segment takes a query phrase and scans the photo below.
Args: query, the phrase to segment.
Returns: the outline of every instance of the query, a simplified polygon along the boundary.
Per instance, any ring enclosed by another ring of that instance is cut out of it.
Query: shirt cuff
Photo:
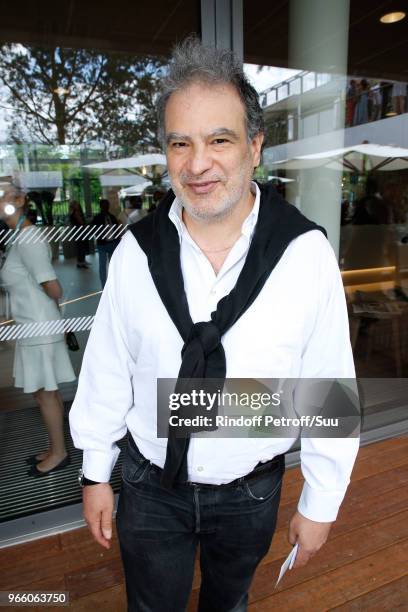
[[[41,274],[41,273],[35,275],[35,280],[36,280],[38,284],[40,284],[44,282],[52,281],[53,280],[57,280],[57,278],[55,275],[51,277],[49,273],[45,273]]]
[[[83,463],[82,467],[84,476],[89,479],[97,482],[108,483],[110,479],[112,471],[119,455],[121,449],[118,449],[111,453],[106,453],[101,451],[89,450],[84,450],[83,455]]]
[[[340,506],[345,496],[345,491],[321,491],[313,489],[305,481],[298,505],[298,511],[305,517],[313,521],[320,522],[332,522],[336,520]]]

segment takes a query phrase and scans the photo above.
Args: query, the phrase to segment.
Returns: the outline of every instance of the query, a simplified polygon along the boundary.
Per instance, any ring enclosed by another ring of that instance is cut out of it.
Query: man
[[[109,212],[110,204],[108,199],[100,199],[100,212],[93,217],[92,224],[99,228],[101,225],[106,226],[110,226],[111,230],[103,230],[100,238],[97,238],[97,247],[99,259],[99,274],[102,287],[103,289],[105,285],[107,276],[107,267],[115,249],[119,243],[119,239],[114,237],[119,222],[113,214]]]
[[[256,92],[246,80],[241,65],[230,52],[206,48],[191,38],[175,50],[158,105],[160,132],[164,143],[172,189],[154,212],[128,231],[116,249],[85,353],[76,397],[69,417],[75,446],[84,449],[84,514],[92,534],[102,546],[110,547],[113,494],[108,481],[119,452],[116,442],[129,430],[129,440],[123,467],[117,522],[130,611],[185,611],[191,587],[196,549],[200,543],[201,582],[199,611],[240,612],[247,609],[248,591],[257,565],[269,549],[276,522],[285,454],[294,442],[294,438],[226,439],[196,436],[180,442],[169,427],[168,440],[156,436],[156,381],[160,378],[178,378],[178,389],[186,379],[216,374],[215,378],[355,377],[344,294],[336,259],[323,231],[278,196],[272,187],[261,188],[251,181],[253,170],[260,162],[263,133],[262,113]],[[306,439],[302,440],[302,468],[306,480],[297,510],[290,523],[289,542],[299,544],[295,568],[304,565],[325,542],[347,488],[358,447],[358,439]]]

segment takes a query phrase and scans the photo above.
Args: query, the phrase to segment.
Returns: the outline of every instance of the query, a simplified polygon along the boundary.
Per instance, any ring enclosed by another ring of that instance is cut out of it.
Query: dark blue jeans
[[[182,612],[186,609],[192,585],[195,558],[198,543],[200,547],[201,583],[198,612],[243,612],[247,610],[248,593],[256,568],[269,549],[276,524],[284,466],[284,456],[277,457],[267,473],[248,481],[239,479],[232,484],[215,486],[179,482],[171,492],[160,485],[160,469],[141,456],[130,434],[122,470],[123,479],[119,499],[116,520],[122,559],[125,573],[128,604],[128,612]]]
[[[101,244],[97,245],[98,254],[99,258],[99,272],[102,288],[105,286],[107,278],[107,265],[115,249],[119,245],[119,240],[114,240]]]

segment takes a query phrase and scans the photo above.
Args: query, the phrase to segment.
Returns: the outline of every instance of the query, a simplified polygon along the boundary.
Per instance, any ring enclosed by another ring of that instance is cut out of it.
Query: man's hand
[[[102,484],[84,486],[83,491],[83,514],[86,522],[95,540],[104,547],[109,549],[111,545],[112,531],[112,521],[114,502],[114,496],[113,491],[109,483],[100,483]]]
[[[292,545],[298,544],[299,545],[295,562],[292,568],[298,568],[304,566],[317,552],[327,540],[332,524],[331,522],[318,522],[308,519],[297,511],[290,521],[288,539]]]

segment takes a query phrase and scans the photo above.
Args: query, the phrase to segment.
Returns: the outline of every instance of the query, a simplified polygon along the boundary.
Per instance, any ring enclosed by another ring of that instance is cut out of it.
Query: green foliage
[[[69,144],[76,145],[93,140],[103,141],[109,148],[119,144],[132,150],[159,149],[155,111],[155,97],[165,65],[164,59],[153,57],[136,57],[123,54],[109,54],[91,50],[56,47],[51,48],[5,44],[0,49],[0,78],[8,93],[7,104],[13,108],[9,130],[10,141],[15,143],[30,142],[49,144]]]

